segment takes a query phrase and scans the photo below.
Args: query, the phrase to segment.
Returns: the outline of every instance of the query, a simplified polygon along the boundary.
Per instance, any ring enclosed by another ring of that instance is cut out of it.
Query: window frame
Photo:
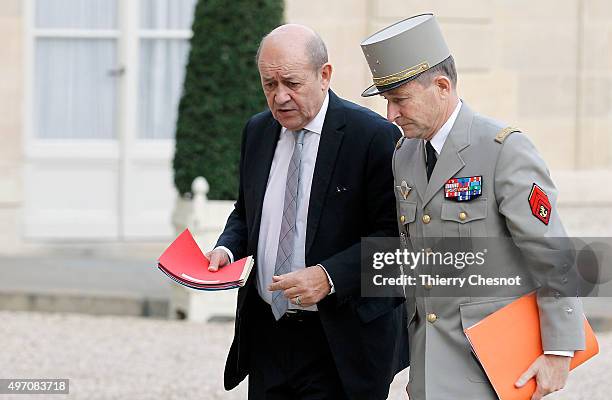
[[[111,234],[106,226],[100,238],[114,240],[131,239],[143,233],[134,234],[133,225],[150,222],[150,227],[138,232],[147,232],[143,237],[158,228],[167,229],[165,219],[149,221],[146,194],[139,193],[137,188],[142,179],[150,179],[151,174],[162,177],[163,181],[156,180],[146,190],[161,190],[160,198],[176,196],[171,177],[175,139],[139,138],[138,125],[138,97],[140,44],[141,38],[162,39],[190,39],[193,35],[191,30],[160,30],[140,29],[140,0],[117,0],[117,28],[110,30],[60,29],[36,28],[35,12],[36,0],[23,0],[23,31],[24,101],[22,109],[22,143],[24,187],[24,197],[42,195],[36,188],[38,171],[48,168],[69,169],[79,169],[84,165],[86,170],[102,171],[112,175],[115,183],[110,187],[100,187],[99,191],[105,192],[112,191],[111,197],[116,199],[113,213],[116,217],[116,232]],[[121,74],[117,79],[116,94],[115,137],[111,139],[40,138],[35,136],[34,127],[34,85],[36,62],[35,51],[37,39],[45,37],[84,38],[99,37],[105,39],[111,38],[116,40],[116,70]],[[47,217],[45,213],[42,223],[24,223],[25,237],[45,237],[46,233],[40,233],[40,229],[46,228]],[[31,218],[38,221],[41,210],[29,207],[26,200],[25,219]],[[99,237],[86,230],[82,237]],[[154,209],[155,215],[164,215],[159,209]],[[80,190],[79,182],[75,182],[74,190]],[[169,206],[172,200],[165,200]],[[56,179],[63,178],[60,173]]]
[[[140,29],[140,0],[125,1],[117,0],[117,29],[106,29],[36,28],[36,0],[24,0],[24,31],[25,43],[24,47],[25,97],[22,120],[24,128],[24,156],[29,157],[49,157],[54,158],[83,156],[85,150],[87,158],[121,158],[123,154],[130,153],[139,158],[166,158],[172,155],[174,148],[174,138],[139,138],[138,115],[138,103],[140,47],[141,40],[190,40],[193,35],[192,29]],[[115,39],[117,47],[117,71],[120,75],[117,82],[116,103],[116,136],[111,139],[76,139],[72,138],[60,139],[48,139],[36,137],[34,130],[34,102],[36,94],[34,86],[36,58],[35,54],[36,42],[38,38]]]

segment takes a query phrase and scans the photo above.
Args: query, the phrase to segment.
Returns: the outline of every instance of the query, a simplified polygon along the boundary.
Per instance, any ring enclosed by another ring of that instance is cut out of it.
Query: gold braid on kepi
[[[437,22],[433,14],[422,14],[398,22],[373,34],[360,44],[371,71],[374,84],[367,88],[361,95],[365,97],[376,95],[395,88],[413,79],[429,69],[447,59],[451,55]]]

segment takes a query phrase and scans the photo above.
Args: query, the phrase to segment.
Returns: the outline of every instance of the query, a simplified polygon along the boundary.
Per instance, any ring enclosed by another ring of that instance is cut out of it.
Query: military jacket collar
[[[413,158],[413,170],[416,173],[415,180],[416,189],[425,207],[428,204],[438,191],[442,189],[446,181],[451,178],[465,166],[465,163],[461,156],[460,152],[470,145],[470,131],[474,113],[468,105],[463,103],[456,120],[445,142],[429,182],[427,180],[425,168],[424,149],[425,142],[419,139],[417,154]]]

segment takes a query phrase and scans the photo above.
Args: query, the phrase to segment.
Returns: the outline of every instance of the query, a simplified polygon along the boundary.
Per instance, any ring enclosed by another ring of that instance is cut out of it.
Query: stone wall
[[[21,236],[21,220],[20,208],[22,204],[22,178],[23,153],[22,148],[23,128],[24,74],[23,62],[24,42],[24,29],[22,17],[22,0],[3,0],[0,5],[0,71],[0,241],[0,248],[12,248],[19,244]]]
[[[612,3],[604,0],[544,0],[535,2],[526,0],[458,0],[373,0],[313,1],[287,0],[286,21],[306,24],[318,31],[327,43],[335,70],[332,85],[340,94],[385,114],[385,103],[381,98],[361,99],[359,95],[372,81],[359,47],[361,40],[380,29],[406,17],[426,12],[436,14],[458,66],[460,96],[476,110],[521,128],[531,136],[552,169],[571,169],[612,168],[612,106]]]

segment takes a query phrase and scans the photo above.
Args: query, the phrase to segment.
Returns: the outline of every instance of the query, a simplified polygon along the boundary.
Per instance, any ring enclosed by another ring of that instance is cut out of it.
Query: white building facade
[[[176,117],[188,53],[195,0],[5,0],[0,3],[0,145],[0,251],[19,251],[25,244],[54,242],[104,241],[113,242],[166,241],[174,235],[171,218],[176,198],[171,171]],[[496,0],[432,1],[366,0],[310,1],[286,0],[286,21],[308,24],[320,33],[327,44],[334,69],[332,88],[342,96],[368,106],[385,115],[383,99],[360,99],[359,94],[372,81],[358,44],[366,36],[395,21],[421,12],[432,11],[437,15],[458,65],[460,94],[475,109],[519,127],[532,137],[560,183],[563,206],[569,209],[596,209],[600,220],[612,219],[612,112],[612,3],[602,0]],[[583,214],[577,212],[574,223],[579,224]]]

